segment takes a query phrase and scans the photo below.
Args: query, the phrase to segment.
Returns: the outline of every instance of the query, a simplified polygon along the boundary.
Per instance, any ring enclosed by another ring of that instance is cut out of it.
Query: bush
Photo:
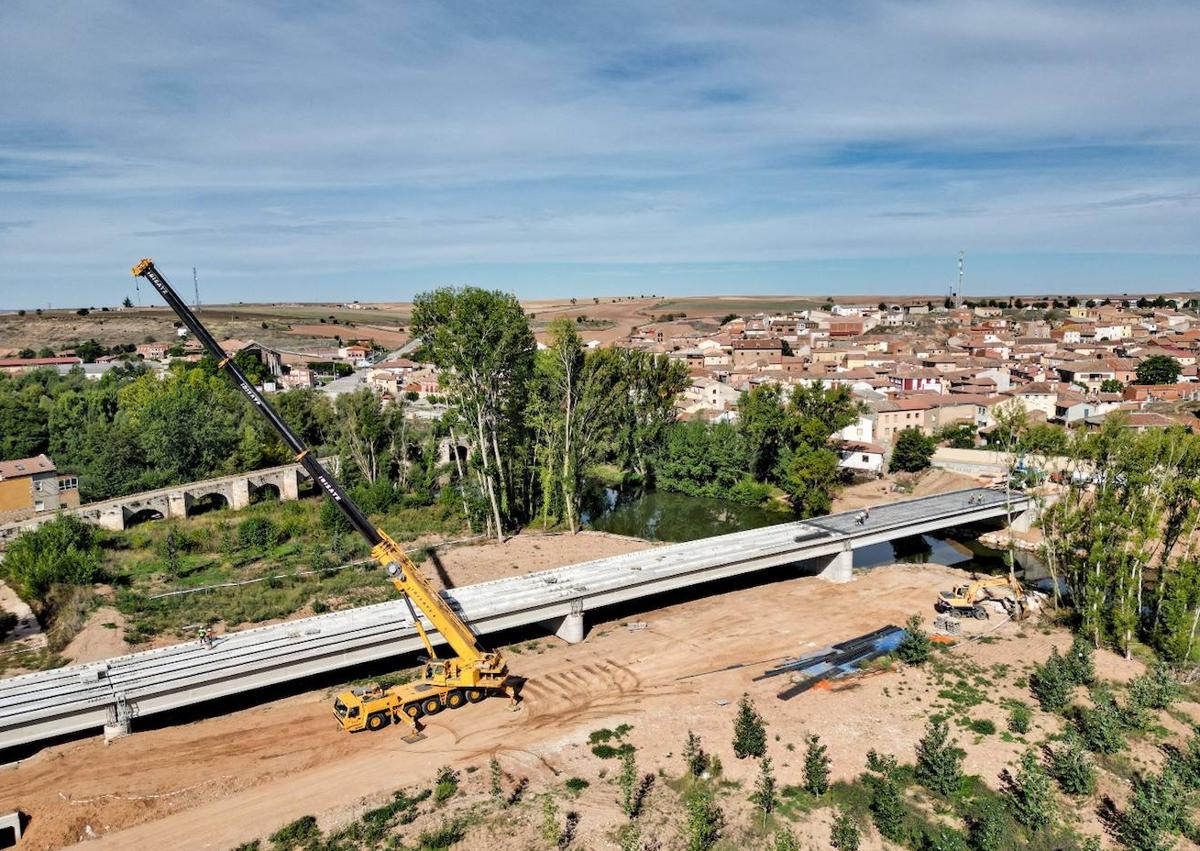
[[[811,794],[818,797],[825,794],[829,788],[829,768],[831,760],[827,753],[827,747],[821,744],[819,737],[815,733],[806,737],[807,746],[804,764],[804,788]]]
[[[686,851],[708,851],[713,848],[720,837],[725,823],[724,816],[707,786],[703,784],[696,784],[689,793],[686,803],[687,818],[686,823]]]
[[[269,841],[278,849],[290,849],[320,837],[320,832],[314,816],[306,815],[282,827],[269,837]]]
[[[1096,678],[1094,662],[1094,647],[1085,637],[1076,635],[1071,647],[1066,655],[1061,658],[1061,670],[1064,677],[1074,684],[1087,686],[1092,684]]]
[[[453,797],[458,791],[460,778],[458,772],[447,765],[439,768],[436,778],[436,783],[433,795],[435,803],[441,804]]]
[[[860,844],[860,832],[852,816],[844,810],[839,809],[831,827],[830,842],[832,847],[841,851],[858,851]]]
[[[921,665],[928,659],[932,646],[929,637],[922,628],[923,618],[918,614],[913,614],[906,623],[905,634],[897,647],[896,654],[905,664]]]
[[[1181,697],[1181,687],[1167,663],[1158,662],[1153,668],[1132,681],[1129,686],[1129,698],[1130,704],[1142,709],[1155,710],[1164,710],[1169,708]]]
[[[731,501],[749,505],[760,505],[770,498],[773,489],[769,484],[755,480],[752,476],[747,475],[738,480],[727,492],[726,498]]]
[[[1024,703],[1020,701],[1013,701],[1009,707],[1009,712],[1007,724],[1010,731],[1020,734],[1024,734],[1028,732],[1030,728],[1032,717],[1032,713],[1029,707]]]
[[[264,517],[250,517],[241,521],[237,527],[237,537],[240,545],[244,548],[259,550],[265,550],[275,546],[281,542],[281,535],[275,524],[271,519]]]
[[[967,818],[968,844],[972,851],[1000,851],[1007,846],[1009,830],[1001,808],[992,800],[985,799],[980,804],[978,809]]]
[[[868,769],[876,774],[867,775],[866,781],[871,791],[869,807],[874,822],[881,835],[894,842],[902,842],[904,835],[905,806],[902,797],[900,783],[897,776],[898,766],[895,757],[890,755],[880,755],[871,749],[868,754]]]
[[[1096,775],[1094,763],[1077,735],[1069,734],[1063,745],[1051,751],[1051,762],[1052,772],[1060,787],[1067,794],[1078,796],[1092,795],[1096,787]]]
[[[1133,851],[1168,851],[1174,844],[1167,835],[1178,825],[1180,800],[1169,775],[1142,775],[1134,778],[1132,791],[1125,814],[1120,823],[1120,837],[1123,844]]]
[[[97,543],[95,529],[72,515],[63,515],[37,528],[24,532],[9,546],[3,564],[3,571],[9,582],[24,600],[45,610],[47,595],[53,585],[87,586],[103,579],[100,548]]]
[[[933,717],[927,724],[925,734],[918,743],[916,751],[917,758],[916,771],[917,780],[932,792],[944,796],[950,796],[959,790],[963,778],[961,765],[964,754],[949,737],[949,730],[945,720],[939,717]]]
[[[1075,683],[1068,675],[1063,660],[1056,648],[1052,648],[1050,656],[1045,664],[1039,666],[1035,665],[1034,671],[1030,678],[1030,686],[1042,709],[1048,712],[1061,712],[1070,702]]]
[[[733,747],[736,756],[740,759],[750,756],[761,757],[765,754],[766,744],[765,725],[748,694],[744,693],[739,703],[738,712],[735,724]]]
[[[994,722],[989,719],[971,719],[968,723],[967,727],[973,732],[983,735],[993,735],[996,731],[996,726]]]
[[[578,777],[571,777],[566,780],[564,784],[567,790],[577,794],[589,787],[590,783],[585,779]]]
[[[1053,796],[1050,779],[1033,749],[1022,754],[1017,772],[1013,778],[1009,789],[1015,817],[1032,832],[1038,832],[1049,825],[1053,817]]]
[[[1125,746],[1124,731],[1124,718],[1111,693],[1106,689],[1098,687],[1092,690],[1093,707],[1081,707],[1077,715],[1076,724],[1085,746],[1094,753],[1115,754]]]

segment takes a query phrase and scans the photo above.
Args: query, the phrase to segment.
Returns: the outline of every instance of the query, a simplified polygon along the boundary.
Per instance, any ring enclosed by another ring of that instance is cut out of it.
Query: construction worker
[[[212,645],[212,640],[210,630],[205,626],[201,626],[198,632],[200,646],[206,649],[211,649]]]
[[[863,517],[864,525],[870,518],[870,510],[868,505],[863,508]]]

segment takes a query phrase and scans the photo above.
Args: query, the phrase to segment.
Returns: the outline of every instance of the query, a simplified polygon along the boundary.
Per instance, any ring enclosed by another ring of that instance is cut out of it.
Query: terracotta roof
[[[0,461],[0,479],[10,479],[30,476],[36,473],[52,472],[56,470],[54,463],[44,454],[40,454],[31,458],[17,459],[6,461]]]
[[[82,360],[77,357],[51,357],[49,358],[8,358],[0,359],[0,367],[18,367],[25,366],[29,367],[44,366],[52,366],[76,364],[81,364]]]

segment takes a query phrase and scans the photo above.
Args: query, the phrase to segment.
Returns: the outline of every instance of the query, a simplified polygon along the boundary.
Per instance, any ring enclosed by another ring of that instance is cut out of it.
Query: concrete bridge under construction
[[[960,525],[1008,518],[1015,529],[1028,529],[1035,508],[1030,496],[979,488],[873,506],[868,520],[860,524],[854,511],[649,549],[564,567],[457,588],[443,593],[480,635],[540,623],[569,643],[584,640],[586,612],[784,565],[832,581],[850,581],[854,549]],[[210,650],[191,642],[89,663],[0,680],[0,750],[94,729],[111,736],[128,733],[135,719],[421,650],[421,646],[406,606],[397,600],[221,635]]]

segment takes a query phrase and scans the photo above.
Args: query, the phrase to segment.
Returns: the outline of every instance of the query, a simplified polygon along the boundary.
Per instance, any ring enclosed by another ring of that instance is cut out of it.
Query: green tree
[[[1092,707],[1079,707],[1077,718],[1077,726],[1084,745],[1092,752],[1107,755],[1117,753],[1125,746],[1124,718],[1111,692],[1107,688],[1096,687],[1091,690]]]
[[[847,812],[839,808],[831,826],[830,842],[832,847],[841,851],[858,851],[861,840],[859,828],[853,817]]]
[[[953,795],[960,787],[963,779],[962,766],[963,753],[949,736],[949,731],[946,721],[938,715],[928,721],[925,733],[916,748],[916,779],[930,791],[943,796]]]
[[[759,771],[755,786],[755,790],[751,797],[752,802],[762,811],[765,817],[774,811],[777,801],[777,785],[770,757],[764,756],[760,762]]]
[[[552,796],[548,794],[543,799],[541,832],[544,840],[553,847],[557,847],[562,840],[563,836],[562,828],[558,819],[558,807]]]
[[[738,428],[747,440],[752,459],[752,472],[759,480],[766,480],[771,477],[788,439],[788,418],[782,402],[780,386],[773,384],[762,384],[741,395],[738,405]]]
[[[1182,696],[1182,687],[1167,664],[1160,661],[1149,670],[1129,683],[1129,701],[1135,708],[1158,711],[1170,708]]]
[[[130,297],[126,296],[122,302],[122,307],[127,308],[133,308],[133,303]]]
[[[1069,734],[1062,744],[1051,750],[1051,764],[1052,772],[1061,789],[1069,795],[1080,796],[1092,795],[1096,787],[1096,774],[1094,762],[1085,749],[1078,735]]]
[[[1009,730],[1015,733],[1022,734],[1029,732],[1032,717],[1031,709],[1022,701],[1012,701],[1009,706],[1009,713],[1007,723]]]
[[[687,770],[693,777],[701,777],[708,767],[708,759],[702,748],[700,737],[689,729],[683,752],[684,759]]]
[[[1030,686],[1042,709],[1048,712],[1061,712],[1069,704],[1075,685],[1065,671],[1062,658],[1056,648],[1052,648],[1047,662],[1041,665],[1035,665],[1030,678]]]
[[[18,594],[38,612],[46,611],[47,598],[52,588],[57,585],[89,587],[103,576],[101,553],[93,527],[72,515],[61,515],[55,519],[20,534],[9,546],[0,567],[5,578]]]
[[[489,791],[493,800],[499,801],[502,797],[503,787],[502,783],[503,779],[500,763],[494,754],[489,761]]]
[[[918,428],[905,428],[896,438],[890,463],[890,469],[894,471],[913,472],[928,468],[937,445],[936,438],[924,435]]]
[[[1031,831],[1036,833],[1050,825],[1054,814],[1054,805],[1050,779],[1035,752],[1031,749],[1023,752],[1009,790],[1014,816]]]
[[[1134,776],[1132,792],[1120,826],[1120,837],[1123,844],[1132,851],[1168,851],[1175,845],[1169,834],[1176,826],[1179,818],[1177,792],[1167,775],[1146,774]]]
[[[765,755],[766,743],[765,724],[748,693],[744,693],[739,701],[738,712],[735,722],[733,745],[735,755],[740,759],[752,756],[761,757]]]
[[[804,788],[811,794],[815,796],[822,796],[829,790],[829,783],[831,759],[828,755],[828,747],[820,743],[820,737],[816,734],[811,734],[806,737],[806,750],[804,764]]]
[[[411,331],[421,342],[427,355],[438,367],[452,397],[472,431],[474,446],[472,460],[490,510],[488,519],[492,534],[500,541],[517,513],[517,483],[511,463],[522,440],[520,410],[526,401],[535,345],[528,319],[514,295],[468,287],[460,289],[444,288],[418,295],[414,301]]]
[[[713,848],[720,837],[725,824],[724,815],[714,799],[712,793],[705,784],[695,784],[689,792],[686,801],[687,818],[686,823],[686,846],[689,851],[708,851]]]
[[[620,791],[619,803],[623,812],[631,818],[635,813],[638,778],[636,759],[636,752],[630,747],[621,754],[621,768],[618,778],[618,784]]]
[[[984,800],[979,804],[977,809],[967,817],[967,843],[972,851],[1001,851],[1009,846],[1009,829],[1000,807],[991,800]]]
[[[1100,389],[1101,393],[1121,393],[1124,389],[1124,384],[1120,381],[1116,379],[1106,379],[1101,382]]]
[[[1084,637],[1076,635],[1073,639],[1071,647],[1067,653],[1061,657],[1060,668],[1063,677],[1073,684],[1088,686],[1095,682],[1096,676],[1094,660],[1094,648]]]
[[[656,472],[658,486],[663,489],[685,493],[696,496],[725,497],[744,476],[750,462],[749,448],[743,435],[730,423],[720,422],[711,425],[700,421],[676,423],[666,431],[664,447],[658,457]]]
[[[1172,357],[1165,355],[1151,355],[1140,362],[1135,371],[1136,379],[1135,383],[1141,385],[1159,385],[1176,383],[1182,370],[1179,361]]]
[[[932,649],[932,643],[928,635],[922,627],[923,619],[919,614],[912,614],[906,623],[905,633],[896,650],[897,657],[907,664],[914,665],[922,665],[928,658]]]
[[[773,851],[801,851],[801,847],[794,834],[785,828],[781,828],[776,831],[774,840]]]
[[[618,441],[626,465],[644,480],[651,481],[654,477],[653,463],[663,442],[664,435],[676,418],[675,401],[690,382],[685,364],[667,357],[632,349],[620,349],[616,351],[617,366],[625,392],[623,408],[613,411],[621,425]]]
[[[902,842],[904,838],[905,807],[901,792],[901,785],[898,779],[898,765],[894,756],[886,754],[881,755],[872,750],[868,754],[868,767],[872,773],[867,776],[867,782],[870,788],[870,809],[874,823],[882,836],[894,842]]]

